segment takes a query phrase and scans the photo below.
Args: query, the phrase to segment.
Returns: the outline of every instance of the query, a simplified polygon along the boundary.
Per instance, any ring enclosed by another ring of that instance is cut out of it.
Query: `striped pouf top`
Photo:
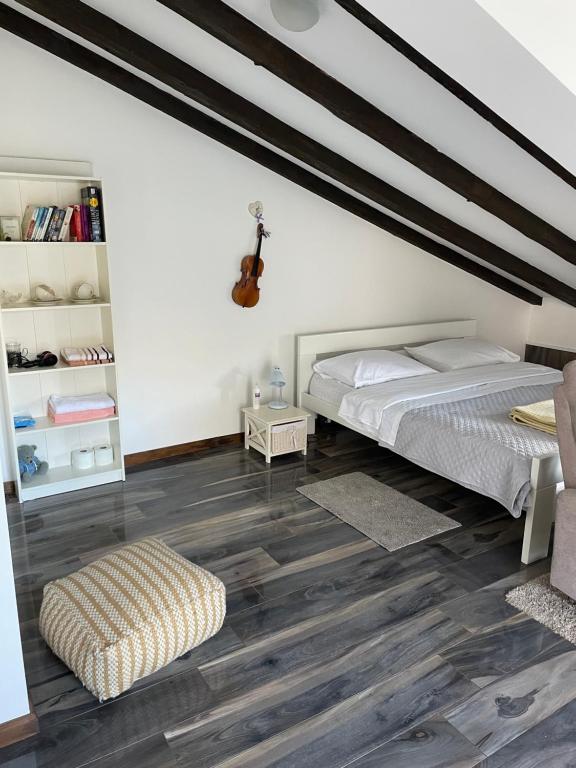
[[[226,607],[225,587],[218,578],[198,566],[191,563],[157,539],[148,538],[113,552],[65,578],[48,583],[45,587],[40,615],[40,632],[53,651],[100,701],[114,697],[126,690],[137,680],[156,671],[217,633],[224,622]]]

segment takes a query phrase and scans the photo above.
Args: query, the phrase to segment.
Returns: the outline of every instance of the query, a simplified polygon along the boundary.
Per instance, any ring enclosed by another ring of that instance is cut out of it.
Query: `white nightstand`
[[[297,451],[301,451],[304,456],[307,452],[307,421],[310,414],[302,409],[293,406],[280,410],[272,409],[265,405],[257,409],[249,407],[241,409],[244,415],[245,449],[253,448],[265,455],[266,462],[270,463],[272,457]]]

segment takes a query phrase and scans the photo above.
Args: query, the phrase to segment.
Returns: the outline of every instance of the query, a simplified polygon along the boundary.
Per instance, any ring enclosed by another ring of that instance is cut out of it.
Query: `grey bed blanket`
[[[528,500],[530,492],[530,474],[532,457],[539,457],[558,451],[557,437],[514,423],[507,415],[514,406],[552,399],[554,383],[519,387],[460,401],[416,407],[402,416],[393,450],[419,465],[500,502],[515,517],[519,517]]]

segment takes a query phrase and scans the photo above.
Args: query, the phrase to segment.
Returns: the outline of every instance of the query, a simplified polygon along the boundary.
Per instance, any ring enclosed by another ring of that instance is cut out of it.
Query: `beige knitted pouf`
[[[129,688],[135,681],[156,671],[203,642],[218,632],[224,620],[226,609],[225,587],[217,577],[188,561],[157,539],[148,538],[113,552],[66,577],[49,583],[45,586],[40,616],[40,631],[50,648],[100,701],[115,697]]]

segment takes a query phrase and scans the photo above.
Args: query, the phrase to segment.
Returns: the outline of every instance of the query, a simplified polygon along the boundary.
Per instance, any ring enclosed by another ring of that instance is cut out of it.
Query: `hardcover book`
[[[101,206],[100,191],[97,187],[89,186],[81,190],[82,202],[86,206],[88,223],[90,234],[90,239],[94,242],[101,242],[104,240],[103,229],[103,222],[101,212]]]

